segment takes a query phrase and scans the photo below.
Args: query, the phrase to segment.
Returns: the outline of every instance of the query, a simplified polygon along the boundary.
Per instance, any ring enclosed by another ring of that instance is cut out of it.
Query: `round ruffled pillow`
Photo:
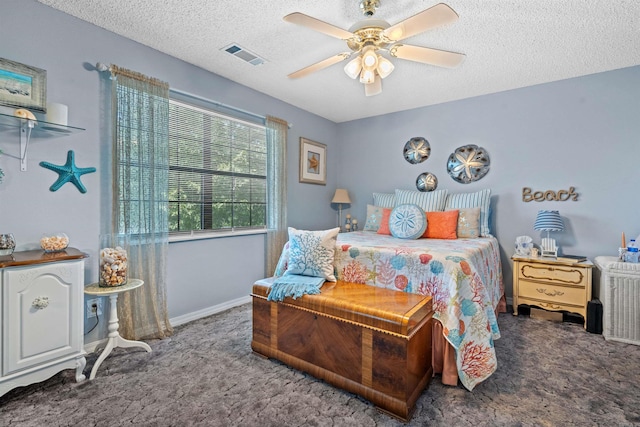
[[[422,208],[414,204],[402,204],[393,209],[389,217],[389,227],[391,234],[395,237],[403,239],[418,239],[423,235],[427,227],[426,213]]]

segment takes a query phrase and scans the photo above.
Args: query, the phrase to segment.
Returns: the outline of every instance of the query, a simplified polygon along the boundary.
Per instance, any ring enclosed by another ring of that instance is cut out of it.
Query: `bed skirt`
[[[434,374],[441,374],[441,382],[446,385],[457,386],[458,382],[458,373],[456,361],[456,355],[455,350],[452,346],[446,339],[443,333],[443,329],[442,324],[438,321],[434,319],[432,334],[432,365]]]

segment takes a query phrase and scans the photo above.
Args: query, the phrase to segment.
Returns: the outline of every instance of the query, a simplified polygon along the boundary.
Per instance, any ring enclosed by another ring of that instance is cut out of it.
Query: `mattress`
[[[497,309],[504,294],[498,241],[493,237],[448,240],[434,239],[406,240],[370,232],[339,233],[334,262],[338,279],[346,282],[361,283],[400,291],[432,296],[435,317],[442,324],[444,336],[456,351],[456,361],[460,382],[470,390],[490,376],[497,368],[494,340],[500,337],[496,314]]]

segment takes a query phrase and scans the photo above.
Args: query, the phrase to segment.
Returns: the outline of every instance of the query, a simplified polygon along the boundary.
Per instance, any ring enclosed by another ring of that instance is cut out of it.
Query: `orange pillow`
[[[427,220],[427,228],[422,237],[424,238],[447,239],[457,239],[457,234],[456,234],[459,210],[426,212]]]
[[[390,229],[389,226],[389,219],[392,209],[384,208],[383,207],[382,214],[380,221],[380,226],[376,234],[380,234],[391,235]]]

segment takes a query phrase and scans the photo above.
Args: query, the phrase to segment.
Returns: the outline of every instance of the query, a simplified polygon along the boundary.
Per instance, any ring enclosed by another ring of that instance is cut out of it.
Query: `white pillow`
[[[405,204],[414,204],[420,206],[425,211],[431,212],[436,211],[444,211],[447,194],[447,190],[438,190],[430,192],[423,192],[412,190],[403,190],[395,189],[395,195],[396,207]]]
[[[300,275],[316,277],[321,277],[329,281],[335,282],[336,278],[334,274],[334,262],[336,241],[340,228],[334,228],[329,230],[319,231],[298,230],[289,226],[288,230],[289,238],[289,258],[287,268],[285,275]]]
[[[485,237],[491,234],[491,231],[489,226],[490,200],[491,189],[486,189],[471,193],[453,193],[448,195],[446,201],[445,210],[480,207],[480,236]]]
[[[392,208],[396,206],[395,193],[373,193],[373,205],[380,207]]]
[[[284,246],[280,256],[274,272],[274,277],[279,277],[285,274],[288,266],[289,254],[289,241],[287,241]]]

